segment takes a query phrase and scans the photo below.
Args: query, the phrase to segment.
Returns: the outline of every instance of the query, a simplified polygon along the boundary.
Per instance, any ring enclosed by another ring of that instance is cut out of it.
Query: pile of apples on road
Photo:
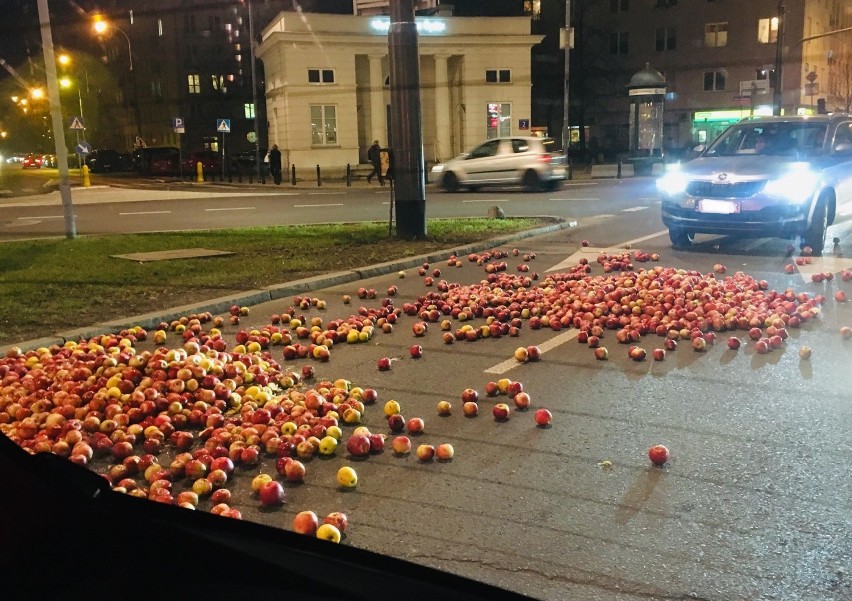
[[[233,306],[228,317],[194,314],[158,326],[152,337],[142,327],[25,352],[12,347],[0,361],[0,431],[29,452],[50,452],[101,472],[116,491],[190,509],[201,508],[227,517],[242,518],[230,490],[249,481],[259,506],[280,507],[288,501],[283,482],[296,484],[310,477],[306,461],[317,455],[333,456],[344,448],[352,458],[384,452],[390,435],[390,450],[402,457],[413,451],[421,463],[453,460],[456,450],[448,441],[413,446],[410,435],[424,433],[426,420],[419,416],[403,417],[401,404],[390,399],[382,406],[389,433],[371,431],[361,423],[364,413],[380,399],[376,388],[354,386],[348,379],[316,381],[316,369],[311,362],[294,371],[278,361],[301,359],[328,362],[335,345],[365,343],[379,331],[390,334],[403,319],[411,318],[414,338],[427,337],[430,325],[438,322],[444,344],[521,336],[522,329],[577,329],[577,340],[589,347],[597,360],[609,357],[601,341],[610,335],[628,348],[627,357],[644,361],[647,352],[637,344],[653,333],[663,342],[650,353],[658,361],[684,340],[696,351],[707,351],[722,332],[746,332],[756,353],[784,348],[788,328],[797,328],[820,315],[824,295],[770,290],[767,283],[740,272],[725,277],[718,266],[709,274],[660,266],[633,271],[630,254],[599,256],[604,273],[596,276],[585,258],[568,271],[540,276],[526,267],[536,256],[524,253],[516,275],[508,272],[507,256],[521,256],[518,250],[470,254],[467,261],[483,269],[484,278],[467,286],[441,279],[441,270],[425,264],[417,270],[428,290],[417,298],[395,306],[396,285],[374,306],[361,306],[349,317],[329,320],[302,312],[326,309],[325,300],[296,296],[293,306],[271,317],[266,326],[235,331],[229,343],[222,330],[250,316],[248,307]],[[293,530],[339,543],[349,522],[342,508],[331,508],[323,518],[308,508],[294,513]],[[532,404],[520,381],[503,379],[485,384],[485,397],[507,396],[491,408],[493,419],[503,422]],[[480,394],[470,387],[460,394],[462,417],[473,418],[479,414]],[[357,488],[358,476],[353,466],[341,465],[334,478],[340,487]],[[519,346],[512,355],[520,363],[542,359],[542,351],[535,345]],[[532,418],[537,427],[549,428],[554,415],[546,408],[537,406]],[[670,455],[663,445],[652,445],[649,456],[655,465],[663,465]],[[378,299],[375,290],[360,288],[356,294],[362,301]],[[451,401],[440,401],[436,412],[444,417],[453,413]],[[460,269],[465,262],[451,255],[446,266]],[[377,360],[378,370],[392,369],[389,357]],[[421,344],[410,347],[412,361],[423,355]],[[727,347],[739,349],[742,339],[731,335]],[[840,335],[852,338],[852,328],[843,327]],[[802,347],[800,357],[810,358],[810,348]],[[274,462],[274,472],[260,468]],[[633,254],[642,263],[650,257]]]

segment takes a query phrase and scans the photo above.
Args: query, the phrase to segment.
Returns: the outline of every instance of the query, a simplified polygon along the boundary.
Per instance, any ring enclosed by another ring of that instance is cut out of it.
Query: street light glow
[[[72,85],[72,80],[67,77],[62,77],[59,81],[60,87],[67,88],[71,87]]]
[[[58,62],[63,65],[67,65],[71,62],[71,58],[66,54],[62,54],[58,56]]]
[[[103,34],[107,31],[109,27],[108,23],[104,20],[102,16],[96,15],[94,18],[93,27],[94,31],[99,34]]]
[[[40,88],[35,88],[31,90],[31,97],[34,99],[41,99],[44,95],[44,91]]]

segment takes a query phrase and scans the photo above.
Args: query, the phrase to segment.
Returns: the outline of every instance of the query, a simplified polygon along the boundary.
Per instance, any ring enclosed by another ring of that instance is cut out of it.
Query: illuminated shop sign
[[[415,19],[417,33],[427,35],[441,35],[446,33],[446,22],[438,19]],[[370,26],[373,31],[384,34],[388,33],[390,26],[390,18],[375,18],[370,21]]]

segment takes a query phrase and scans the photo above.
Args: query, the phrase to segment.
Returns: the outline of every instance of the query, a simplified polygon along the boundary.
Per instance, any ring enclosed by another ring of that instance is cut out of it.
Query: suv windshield
[[[799,121],[795,122],[754,122],[735,125],[727,129],[712,145],[704,156],[732,156],[754,154],[793,156],[813,156],[819,154],[822,148],[828,126],[824,122]]]

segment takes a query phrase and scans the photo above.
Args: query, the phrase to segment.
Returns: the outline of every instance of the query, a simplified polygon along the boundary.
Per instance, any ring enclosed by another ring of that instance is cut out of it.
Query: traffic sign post
[[[217,132],[222,133],[222,143],[221,160],[222,164],[221,175],[221,181],[224,181],[226,168],[225,165],[225,133],[230,133],[231,129],[230,124],[230,119],[217,119]]]
[[[181,134],[185,133],[185,123],[182,117],[174,117],[172,121],[172,125],[175,133],[177,137],[179,154],[178,166],[179,176],[182,180],[182,146],[180,136]]]

